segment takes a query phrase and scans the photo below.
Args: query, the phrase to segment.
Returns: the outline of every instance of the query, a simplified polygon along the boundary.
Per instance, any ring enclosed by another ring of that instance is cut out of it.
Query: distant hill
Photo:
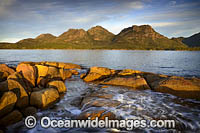
[[[179,42],[182,42],[184,38],[185,37],[176,37],[178,38],[173,37],[172,40]]]
[[[170,39],[160,34],[154,30],[151,26],[147,25],[138,26],[134,25],[134,26],[127,28],[123,29],[119,34],[115,36],[113,40],[115,43],[119,43],[123,44],[124,42],[128,43],[130,47],[150,49],[173,49],[184,48],[188,47],[184,44]]]
[[[101,41],[104,42],[102,41],[110,42],[113,38],[115,35],[104,28],[100,26],[95,26],[97,27],[92,27],[92,28],[88,30],[88,33],[93,40],[96,41]]]
[[[185,38],[181,41],[190,47],[200,47],[200,33],[196,33],[198,34],[195,34],[187,38]]]
[[[119,34],[115,35],[104,28],[100,26],[97,26],[93,27],[87,31],[83,29],[70,29],[59,36],[57,37],[50,34],[42,34],[35,38],[31,38],[25,39],[13,44],[9,43],[0,43],[0,48],[3,49],[59,49],[139,49],[144,50],[148,49],[157,50],[184,50],[188,49],[188,46],[183,43],[182,44],[182,39],[184,40],[184,38],[175,38],[170,39],[162,35],[157,32],[149,25],[144,25],[138,26],[134,25],[131,27],[129,27],[122,30]]]
[[[65,32],[58,37],[57,40],[59,40],[65,42],[77,43],[84,42],[88,42],[90,39],[87,32],[83,29],[70,29],[66,32]]]
[[[42,34],[36,37],[35,40],[42,41],[50,41],[56,39],[58,37],[51,35],[53,34],[46,33],[48,34]]]

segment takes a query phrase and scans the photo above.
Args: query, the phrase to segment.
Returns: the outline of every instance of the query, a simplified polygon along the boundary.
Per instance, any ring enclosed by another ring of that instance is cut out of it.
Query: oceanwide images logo
[[[175,121],[173,120],[152,120],[149,122],[146,121],[148,120],[135,120],[131,119],[125,120],[109,120],[108,116],[107,118],[106,116],[104,120],[99,120],[98,116],[94,119],[92,121],[90,117],[89,116],[87,120],[79,120],[61,119],[51,119],[48,117],[42,117],[40,121],[40,123],[41,127],[46,128],[50,128],[48,127],[55,128],[124,128],[128,130],[132,130],[136,128],[175,128]],[[27,116],[25,120],[25,124],[27,128],[33,128],[36,126],[37,122],[36,118],[33,116]]]

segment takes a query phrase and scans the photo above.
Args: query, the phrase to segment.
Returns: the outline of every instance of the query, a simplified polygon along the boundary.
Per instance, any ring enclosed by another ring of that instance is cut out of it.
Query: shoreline
[[[28,49],[0,49],[1,50],[121,50],[136,51],[200,51],[200,50],[152,50],[138,49],[58,49],[54,48],[56,49],[52,48],[48,49],[49,48],[45,48],[39,49],[41,48],[35,49],[30,49],[26,48]]]

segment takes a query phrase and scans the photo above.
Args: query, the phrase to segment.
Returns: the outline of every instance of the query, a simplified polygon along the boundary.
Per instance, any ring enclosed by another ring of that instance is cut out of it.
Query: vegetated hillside
[[[181,41],[190,47],[200,47],[200,33],[196,33],[198,34],[195,34],[187,38],[185,38]]]
[[[57,37],[51,34],[47,33],[48,34],[42,34],[36,37],[35,40],[42,41],[51,41],[57,38]]]
[[[4,44],[0,45],[0,48],[27,49],[25,48],[32,49],[41,49],[46,48],[46,49],[50,48],[57,49],[144,49],[177,50],[175,49],[183,50],[188,48],[186,45],[179,41],[173,39],[169,39],[155,31],[151,26],[147,25],[138,26],[134,25],[134,26],[127,28],[123,29],[118,35],[115,35],[104,28],[100,26],[93,27],[87,31],[83,29],[70,29],[66,32],[57,37],[54,36],[50,34],[42,34],[37,37],[34,39],[31,38],[22,40],[14,44]]]
[[[188,47],[185,44],[169,39],[155,31],[151,26],[147,25],[138,26],[134,25],[134,26],[127,28],[123,29],[119,34],[114,37],[113,41],[116,43],[125,44],[129,44],[129,47],[137,48],[142,49],[183,49]],[[127,43],[124,43],[125,42]]]
[[[97,27],[93,27],[87,31],[89,35],[94,41],[99,42],[111,42],[113,38],[115,35],[114,34],[110,32],[106,29],[100,26],[95,26]]]

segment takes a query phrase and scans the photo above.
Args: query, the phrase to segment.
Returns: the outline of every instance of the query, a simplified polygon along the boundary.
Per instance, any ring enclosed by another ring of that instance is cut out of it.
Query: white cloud
[[[3,38],[5,39],[1,39],[0,42],[6,42],[15,43],[19,41],[20,40],[25,39],[23,38]]]
[[[133,1],[129,3],[125,3],[127,4],[126,7],[133,9],[142,9],[144,6],[142,2],[140,1]]]
[[[179,25],[179,23],[175,22],[161,22],[159,23],[152,23],[150,24],[154,27],[162,27],[175,26]]]

